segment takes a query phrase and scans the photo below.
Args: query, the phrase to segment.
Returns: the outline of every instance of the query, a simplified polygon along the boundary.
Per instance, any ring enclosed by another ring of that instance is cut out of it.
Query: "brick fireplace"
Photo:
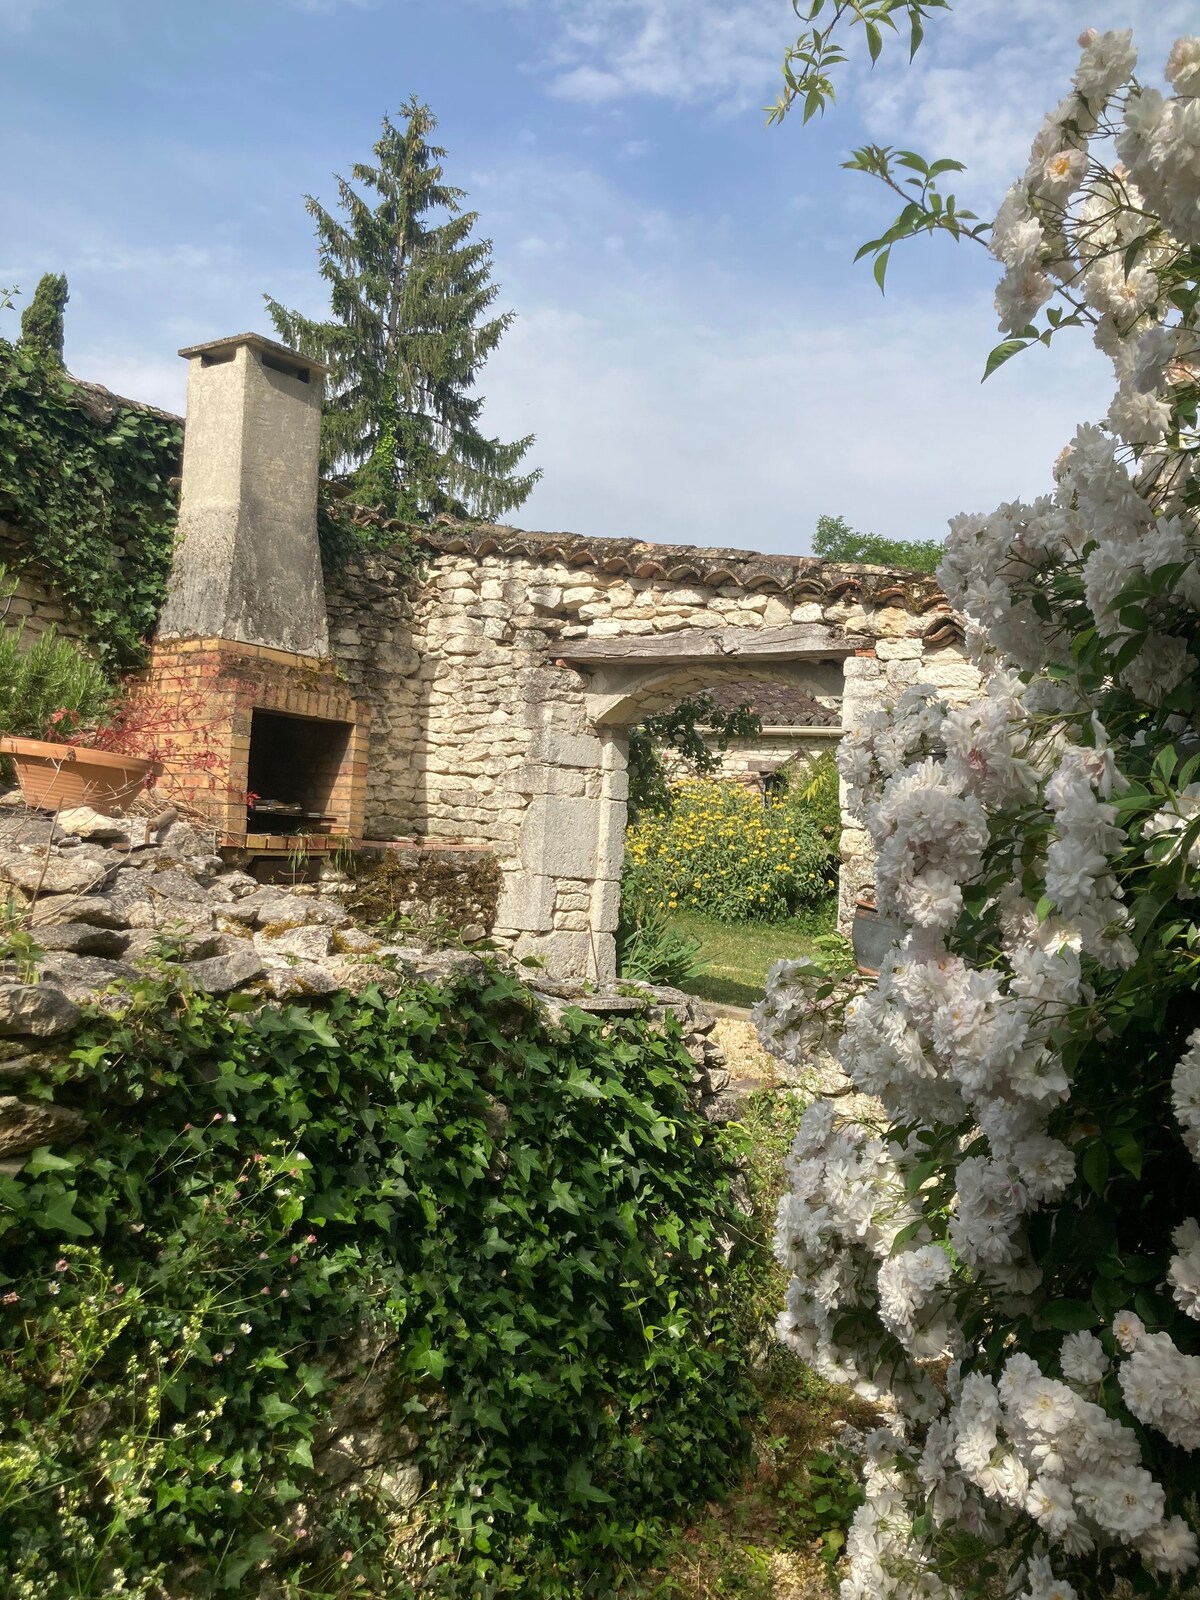
[[[322,366],[257,335],[245,334],[180,351],[190,364],[178,541],[164,610],[148,667],[129,681],[131,716],[145,722],[163,766],[163,795],[216,828],[221,845],[264,856],[327,850],[363,834],[369,708],[354,699],[330,655],[316,518]]]

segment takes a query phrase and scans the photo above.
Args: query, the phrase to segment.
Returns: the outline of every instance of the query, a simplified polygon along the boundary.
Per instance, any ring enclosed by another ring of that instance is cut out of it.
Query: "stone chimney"
[[[242,334],[180,350],[190,364],[178,534],[165,608],[157,632],[158,640],[209,639],[235,641],[317,658],[329,655],[328,627],[316,521],[320,425],[325,367],[257,334]]]

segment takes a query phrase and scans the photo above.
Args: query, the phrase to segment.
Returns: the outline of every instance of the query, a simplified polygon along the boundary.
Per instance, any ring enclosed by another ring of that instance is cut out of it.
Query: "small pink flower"
[[[190,1122],[188,1122],[183,1125],[182,1131],[185,1132],[192,1131],[194,1125]]]
[[[259,1291],[261,1295],[267,1296],[271,1293],[269,1287],[265,1286]]]
[[[55,1264],[55,1271],[59,1273],[67,1272],[70,1263],[64,1258],[60,1258]]]
[[[313,1232],[306,1236],[304,1243],[309,1244],[315,1244],[317,1241],[317,1237]]]
[[[260,1260],[265,1260],[269,1259],[267,1252],[260,1252],[259,1257]]]
[[[294,1254],[289,1257],[289,1264],[296,1264],[299,1259],[298,1255]]]
[[[222,1114],[219,1112],[215,1112],[211,1120],[214,1122],[218,1122],[222,1121]]]

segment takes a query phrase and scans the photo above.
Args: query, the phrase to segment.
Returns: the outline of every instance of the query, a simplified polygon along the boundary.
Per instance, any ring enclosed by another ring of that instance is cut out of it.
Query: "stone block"
[[[214,995],[226,994],[260,977],[265,969],[259,954],[248,946],[228,955],[223,955],[185,964],[183,969],[196,990]]]
[[[892,639],[881,638],[876,646],[877,658],[882,661],[921,659],[923,652],[922,641],[918,638]]]
[[[867,613],[864,624],[864,631],[879,639],[900,639],[921,631],[923,622],[901,606],[889,606]]]
[[[504,887],[500,895],[496,916],[497,927],[518,932],[547,932],[552,929],[555,897],[555,883],[553,879],[529,873],[511,873],[506,875]]]
[[[588,799],[560,796],[539,796],[532,800],[523,819],[521,831],[521,858],[528,871],[551,877],[590,878],[594,877],[600,826],[599,803]]]
[[[593,887],[590,911],[593,930],[612,934],[618,926],[621,888],[619,877],[596,883]]]
[[[863,680],[877,680],[882,677],[883,669],[879,660],[873,656],[853,656],[846,659],[843,665],[844,677],[848,683]]]
[[[27,1100],[14,1096],[0,1096],[0,1159],[22,1155],[42,1146],[71,1143],[85,1131],[87,1120],[77,1111],[40,1100]]]
[[[943,691],[958,691],[965,694],[978,692],[980,685],[979,673],[975,667],[956,653],[926,656],[921,664],[919,681]]]
[[[604,945],[612,945],[612,940],[603,936],[594,938],[590,931],[557,930],[549,933],[525,934],[514,943],[514,953],[517,957],[536,956],[544,962],[546,971],[554,977],[598,977],[600,982],[609,982],[614,974],[610,971],[595,972],[594,947],[603,968],[606,964]],[[615,956],[608,964],[615,968]]]
[[[558,766],[588,769],[599,767],[602,759],[602,743],[596,736],[575,734],[548,726],[536,731],[530,744],[530,758],[536,762],[543,762]]]
[[[0,1037],[52,1037],[71,1031],[80,1021],[80,1011],[61,991],[45,983],[30,985],[11,985],[0,988]]]

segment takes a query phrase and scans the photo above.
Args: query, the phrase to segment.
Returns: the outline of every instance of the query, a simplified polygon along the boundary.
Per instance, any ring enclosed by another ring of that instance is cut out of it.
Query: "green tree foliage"
[[[670,809],[672,796],[662,753],[668,751],[696,777],[712,775],[721,765],[721,756],[733,738],[754,738],[761,730],[761,720],[746,703],[726,712],[717,705],[708,690],[683,700],[668,711],[651,715],[630,731],[628,764],[629,780],[628,808],[631,822],[644,812],[661,813]]]
[[[858,532],[850,527],[843,517],[822,515],[818,518],[817,529],[813,541],[813,554],[827,560],[847,563],[875,565],[898,569],[934,573],[943,556],[944,547],[941,541],[929,540],[911,542]]]
[[[39,280],[32,299],[22,315],[20,343],[23,350],[37,358],[61,367],[64,359],[64,333],[65,309],[69,296],[66,274],[45,273]]]
[[[309,196],[305,203],[316,224],[321,273],[331,287],[331,320],[314,321],[265,296],[275,327],[284,341],[330,365],[330,390],[323,421],[324,471],[346,478],[356,499],[414,521],[440,513],[495,518],[523,503],[541,474],[516,470],[533,442],[532,435],[508,444],[482,434],[479,425],[483,399],[472,392],[479,370],[513,320],[513,312],[487,316],[498,290],[490,281],[491,242],[471,239],[478,214],[460,210],[464,192],[443,182],[443,149],[426,141],[437,123],[430,109],[413,96],[403,108],[401,127],[385,117],[373,164],[355,163],[351,182],[338,177],[341,218]]]

